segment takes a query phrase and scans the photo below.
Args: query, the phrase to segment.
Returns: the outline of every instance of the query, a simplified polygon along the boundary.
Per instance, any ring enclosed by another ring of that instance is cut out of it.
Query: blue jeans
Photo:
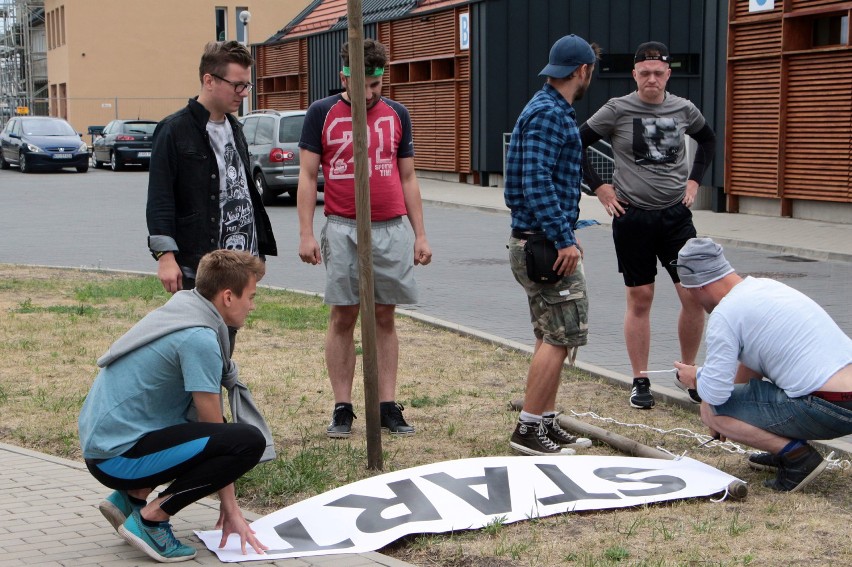
[[[772,383],[764,380],[750,380],[747,384],[736,384],[730,398],[723,404],[712,407],[715,415],[731,417],[785,438],[808,440],[814,439],[825,440],[852,434],[852,410],[846,409],[825,400],[809,395],[798,398],[791,398],[781,389]]]

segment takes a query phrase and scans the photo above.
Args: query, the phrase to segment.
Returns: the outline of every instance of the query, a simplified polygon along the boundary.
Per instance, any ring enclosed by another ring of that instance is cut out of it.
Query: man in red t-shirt
[[[334,439],[350,436],[354,415],[351,397],[355,366],[354,330],[359,312],[359,292],[351,100],[348,43],[341,48],[343,71],[339,74],[346,92],[316,101],[308,109],[300,141],[300,173],[297,202],[300,230],[299,256],[305,263],[318,264],[325,259],[327,274],[324,301],[332,307],[326,339],[326,362],[335,399],[334,412],[326,434]],[[385,46],[367,38],[364,42],[366,79],[364,95],[366,99],[373,256],[374,269],[381,427],[396,435],[412,435],[415,431],[403,418],[401,405],[395,402],[399,344],[394,322],[396,304],[414,304],[418,297],[412,269],[416,264],[427,265],[431,260],[432,253],[426,237],[420,191],[414,168],[414,153],[409,112],[403,105],[381,96],[382,79],[388,59]],[[325,179],[324,210],[327,221],[318,244],[313,231],[313,220],[316,203],[318,170],[321,165]],[[415,238],[402,221],[403,215],[408,217]]]

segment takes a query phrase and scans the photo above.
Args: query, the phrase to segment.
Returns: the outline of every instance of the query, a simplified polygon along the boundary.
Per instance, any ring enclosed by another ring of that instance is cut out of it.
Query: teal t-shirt
[[[187,422],[187,411],[192,400],[192,392],[220,393],[223,363],[216,331],[206,327],[191,327],[162,337],[120,358],[99,372],[81,410],[78,422],[80,440],[84,458],[105,459],[119,456],[128,450],[145,434],[168,427]]]

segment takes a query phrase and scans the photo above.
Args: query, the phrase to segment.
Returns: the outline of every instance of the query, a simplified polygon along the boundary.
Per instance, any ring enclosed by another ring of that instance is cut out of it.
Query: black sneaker
[[[697,404],[701,404],[702,400],[696,389],[689,388],[679,380],[676,375],[674,380],[677,387],[686,392],[691,402]]]
[[[521,454],[541,456],[562,455],[575,455],[575,450],[568,448],[562,448],[548,437],[547,430],[543,423],[526,422],[520,421],[517,424],[510,441],[510,447]]]
[[[394,402],[380,402],[381,428],[388,431],[391,435],[411,435],[415,434],[415,428],[407,424],[402,414],[404,408],[401,404]]]
[[[557,413],[554,417],[542,417],[542,424],[545,429],[548,438],[555,443],[563,447],[580,448],[587,448],[592,446],[592,441],[586,438],[573,436],[560,427],[557,418],[559,414]]]
[[[805,445],[779,457],[779,464],[776,478],[765,481],[764,485],[777,491],[796,492],[802,489],[813,480],[829,465],[816,450],[809,445]]]
[[[748,466],[755,470],[764,471],[762,470],[773,471],[779,467],[780,462],[780,458],[775,454],[767,452],[763,452],[759,453],[755,453],[748,456]]]
[[[630,406],[635,408],[644,409],[649,409],[653,407],[655,403],[652,393],[650,391],[650,379],[643,377],[635,377],[633,380],[633,384],[630,399]]]
[[[353,406],[349,403],[340,403],[335,405],[331,422],[327,429],[327,436],[330,438],[348,438],[351,434],[352,421],[357,418],[353,411]]]

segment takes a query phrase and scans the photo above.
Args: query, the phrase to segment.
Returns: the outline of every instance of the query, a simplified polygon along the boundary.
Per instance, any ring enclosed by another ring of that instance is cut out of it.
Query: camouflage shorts
[[[556,284],[544,285],[531,281],[527,275],[524,248],[525,240],[511,238],[508,244],[511,268],[514,276],[526,292],[535,336],[548,344],[558,346],[575,347],[587,344],[588,332],[588,302],[585,277],[582,262],[579,262],[573,274],[564,277]]]

